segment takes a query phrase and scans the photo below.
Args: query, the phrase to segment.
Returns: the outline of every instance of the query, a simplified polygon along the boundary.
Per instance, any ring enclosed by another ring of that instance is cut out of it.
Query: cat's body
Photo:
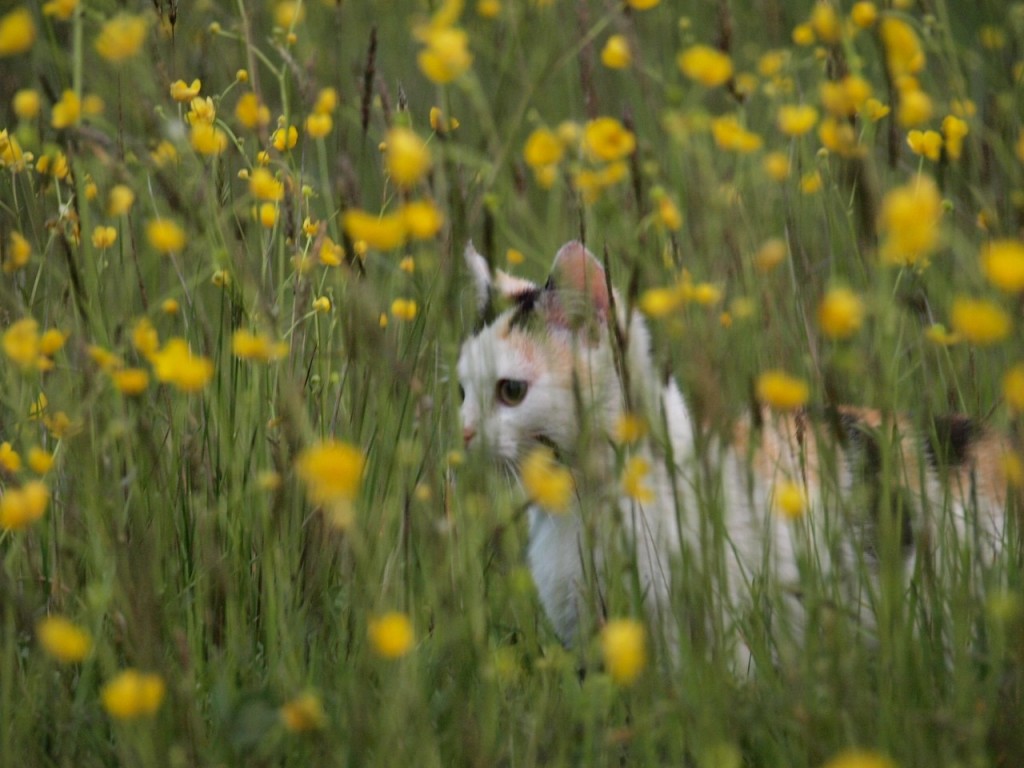
[[[488,308],[496,293],[511,301],[510,308],[465,342],[458,365],[464,440],[471,449],[479,443],[515,476],[524,457],[538,446],[549,446],[576,477],[576,499],[570,510],[554,514],[535,504],[529,509],[530,540],[528,559],[543,607],[562,641],[573,643],[587,602],[599,618],[611,547],[624,553],[638,594],[670,640],[685,617],[670,616],[673,569],[688,558],[701,560],[696,571],[715,569],[722,601],[738,607],[750,601],[755,585],[771,583],[778,594],[796,594],[808,556],[823,571],[855,566],[881,538],[878,531],[894,522],[905,564],[936,530],[950,528],[988,560],[997,552],[1004,535],[1006,496],[1000,461],[1004,443],[966,420],[953,419],[925,437],[903,423],[888,423],[872,412],[843,408],[815,422],[802,412],[780,415],[758,411],[751,420],[737,424],[727,438],[701,434],[675,382],[655,375],[647,329],[637,313],[628,317],[605,283],[605,271],[581,243],[564,245],[556,257],[551,280],[542,288],[499,272],[493,281],[485,261],[470,247],[465,255],[476,280],[480,309]],[[626,447],[609,439],[626,412],[643,414],[650,427],[648,437]],[[775,492],[784,482],[803,491],[808,513],[791,520],[780,516]],[[623,492],[618,476],[627,455],[644,461],[643,494]],[[837,532],[814,512],[829,493],[851,499],[834,499],[845,529]],[[910,494],[913,508],[933,511],[911,521],[909,512],[891,512]],[[796,604],[793,623],[800,624],[800,606]],[[898,480],[881,483],[883,473]],[[855,611],[861,598],[851,596]]]

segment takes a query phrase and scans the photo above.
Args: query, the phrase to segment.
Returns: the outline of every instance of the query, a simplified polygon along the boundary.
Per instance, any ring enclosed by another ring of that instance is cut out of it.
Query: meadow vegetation
[[[895,570],[882,580],[877,637],[869,639],[822,599],[800,653],[777,653],[765,617],[750,617],[757,673],[740,676],[699,630],[678,649],[675,664],[652,651],[641,613],[622,602],[579,648],[562,649],[542,614],[525,563],[524,491],[461,446],[455,359],[476,318],[461,250],[470,238],[495,266],[542,281],[558,246],[579,237],[605,262],[624,300],[648,317],[659,366],[675,374],[702,422],[722,431],[758,400],[777,410],[842,402],[908,414],[919,423],[955,410],[1012,436],[1024,411],[1021,299],[1024,278],[1024,3],[930,0],[723,0],[701,3],[595,0],[260,0],[229,2],[49,0],[6,4],[0,18],[0,767],[87,765],[461,765],[946,766],[1024,765],[1024,589],[1016,489],[1024,485],[1024,453],[997,456],[1011,484],[1009,541],[994,565],[977,563],[968,541],[944,547],[954,578],[933,580],[925,556],[908,583]],[[716,626],[712,578],[681,589],[691,626]],[[797,484],[777,489],[778,515],[797,522],[810,508]],[[622,477],[627,493],[643,494],[642,465]]]

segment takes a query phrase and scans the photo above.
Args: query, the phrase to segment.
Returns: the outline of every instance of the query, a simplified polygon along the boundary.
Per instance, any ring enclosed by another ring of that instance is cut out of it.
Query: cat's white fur
[[[624,329],[633,410],[646,415],[653,434],[632,450],[648,461],[650,500],[642,503],[621,495],[614,471],[615,449],[607,438],[625,409],[626,394],[618,374],[606,319],[598,312],[598,322],[584,332],[565,323],[558,306],[535,310],[553,318],[542,334],[511,326],[517,307],[507,310],[463,344],[457,371],[465,395],[461,409],[464,438],[469,449],[480,444],[514,475],[519,462],[543,439],[568,454],[577,476],[604,477],[605,503],[589,509],[577,502],[565,513],[552,514],[533,504],[529,510],[529,563],[542,604],[559,637],[568,644],[576,638],[587,592],[588,571],[601,573],[607,543],[592,534],[594,521],[587,516],[617,509],[646,606],[670,641],[677,631],[677,618],[662,615],[669,602],[673,564],[687,553],[704,558],[709,541],[715,541],[721,553],[721,599],[734,606],[748,600],[755,580],[766,577],[780,596],[799,584],[800,553],[812,555],[819,568],[829,570],[826,524],[809,514],[794,522],[781,519],[771,498],[777,483],[785,479],[807,486],[809,502],[821,491],[816,478],[807,479],[803,438],[787,423],[776,428],[769,466],[752,471],[749,454],[709,439],[701,464],[692,417],[676,383],[658,376],[652,362],[649,333],[638,313],[627,317],[620,301],[614,300],[619,327]],[[567,291],[593,293],[590,286],[579,284],[579,274],[604,281],[600,263],[575,241],[561,248],[554,265],[569,263],[578,284],[542,292],[542,301],[559,302]],[[469,244],[466,255],[482,307],[494,291],[507,297],[536,289],[534,284],[499,273],[492,281],[486,262]],[[495,384],[503,378],[528,381],[528,395],[517,406],[503,406],[495,397]],[[1002,537],[1002,509],[987,504],[985,517],[990,542]],[[835,486],[842,492],[852,483],[850,470],[840,461],[836,466]],[[965,526],[968,516],[961,502],[954,502],[955,528]],[[800,610],[791,599],[780,603],[793,607],[791,628],[800,625]],[[847,545],[839,550],[855,561],[857,548]],[[606,309],[607,294],[598,289],[600,309]],[[580,424],[591,426],[581,446]],[[931,499],[942,498],[940,487],[932,486]],[[721,512],[716,524],[707,508]]]

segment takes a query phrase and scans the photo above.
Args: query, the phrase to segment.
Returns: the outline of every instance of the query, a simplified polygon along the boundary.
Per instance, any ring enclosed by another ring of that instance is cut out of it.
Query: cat
[[[966,543],[987,563],[997,556],[1005,536],[1007,491],[1002,459],[1010,445],[991,431],[961,416],[938,420],[925,435],[901,419],[884,419],[878,412],[850,407],[827,409],[817,421],[808,410],[778,415],[760,406],[720,437],[695,421],[674,378],[657,375],[648,330],[639,312],[626,310],[597,259],[579,242],[571,241],[558,250],[548,282],[543,286],[491,269],[470,242],[465,253],[482,321],[462,346],[457,366],[461,396],[462,435],[466,449],[483,451],[518,478],[522,460],[541,446],[572,471],[576,486],[570,510],[554,513],[533,502],[528,508],[529,538],[527,558],[543,609],[559,639],[568,646],[579,641],[583,617],[601,619],[611,571],[630,573],[635,594],[671,644],[687,620],[672,614],[673,569],[692,562],[720,574],[722,601],[743,613],[766,580],[774,585],[795,632],[802,631],[801,572],[810,557],[824,573],[881,559],[886,540],[895,541],[896,558],[909,573],[918,554],[943,539]],[[630,446],[610,439],[626,413],[644,415],[649,435]],[[789,520],[779,513],[775,491],[785,481],[800,490],[807,509]],[[618,474],[628,454],[644,461],[643,494],[623,492]],[[847,511],[836,530],[817,509],[830,493],[841,498],[831,505]],[[863,586],[851,580],[850,610],[864,612]],[[742,637],[734,638],[739,659],[746,653]],[[496,315],[497,302],[509,305]]]

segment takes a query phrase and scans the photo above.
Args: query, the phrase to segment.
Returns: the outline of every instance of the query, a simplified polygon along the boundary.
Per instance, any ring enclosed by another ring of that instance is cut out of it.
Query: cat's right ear
[[[495,290],[489,265],[486,260],[475,248],[471,240],[465,248],[464,256],[473,284],[476,298],[477,320],[477,329],[482,328],[492,322],[495,316],[494,303]]]

